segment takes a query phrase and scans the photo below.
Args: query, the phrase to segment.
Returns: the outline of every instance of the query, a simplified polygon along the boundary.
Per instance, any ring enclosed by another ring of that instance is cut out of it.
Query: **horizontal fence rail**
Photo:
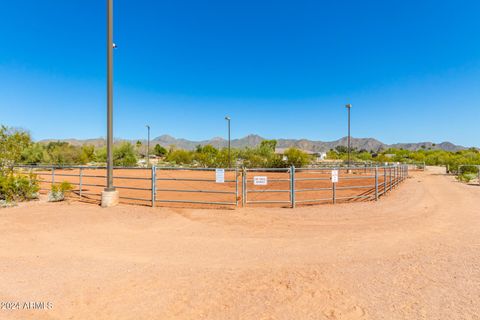
[[[316,204],[368,200],[378,200],[382,196],[396,187],[408,177],[409,165],[388,165],[382,166],[319,167],[299,168],[273,169],[269,168],[259,169],[243,169],[242,198],[242,206],[255,205],[282,205],[294,208],[298,205],[309,205]],[[332,171],[336,172],[337,180],[332,179]]]
[[[362,164],[338,167],[320,166],[301,168],[290,167],[286,168],[228,168],[222,169],[206,168],[153,167],[149,168],[114,167],[114,186],[119,190],[121,202],[125,203],[158,206],[162,205],[195,207],[201,205],[218,206],[222,207],[273,206],[295,207],[299,205],[307,205],[375,200],[391,191],[407,178],[410,170],[418,170],[415,164],[387,164],[380,166]],[[74,187],[73,195],[84,201],[99,202],[106,183],[106,167],[74,166],[40,166],[18,165],[13,168],[23,174],[36,174],[43,194],[49,191],[52,185],[67,181]]]
[[[230,169],[197,168],[157,167],[151,172],[155,172],[154,185],[155,194],[153,197],[155,203],[203,204],[207,205],[238,206],[238,169],[234,168]]]

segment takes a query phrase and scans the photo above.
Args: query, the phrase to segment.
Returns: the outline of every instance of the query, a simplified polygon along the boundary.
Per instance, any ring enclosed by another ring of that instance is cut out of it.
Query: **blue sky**
[[[305,138],[332,141],[346,135],[346,103],[352,103],[352,135],[356,137],[374,137],[384,142],[451,141],[458,144],[479,146],[480,94],[480,32],[480,1],[349,1],[213,0],[137,1],[115,0],[115,38],[118,48],[115,53],[115,137],[132,138],[145,137],[145,123],[151,124],[153,137],[166,133],[178,137],[201,139],[226,135],[225,114],[232,116],[232,137],[236,138],[255,133],[270,138]],[[105,1],[93,0],[26,0],[22,1],[3,1],[0,5],[0,123],[30,130],[34,139],[55,138],[88,138],[105,136]]]

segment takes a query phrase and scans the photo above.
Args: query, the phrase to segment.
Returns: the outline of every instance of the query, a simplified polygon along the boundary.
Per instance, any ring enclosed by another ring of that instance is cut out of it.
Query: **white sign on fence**
[[[266,176],[254,176],[253,181],[255,186],[256,185],[267,185],[268,183],[268,181]]]
[[[331,173],[331,181],[334,183],[338,183],[338,170],[332,170]]]
[[[216,179],[216,183],[224,183],[225,181],[225,170],[223,169],[216,169],[215,171]]]

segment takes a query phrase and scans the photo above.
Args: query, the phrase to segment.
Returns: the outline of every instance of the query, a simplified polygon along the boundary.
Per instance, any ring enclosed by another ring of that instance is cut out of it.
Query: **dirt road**
[[[480,319],[480,187],[463,185],[435,171],[430,170],[424,173],[416,173],[394,192],[376,202],[305,207],[296,209],[258,208],[231,210],[206,210],[154,208],[124,205],[107,209],[75,202],[59,204],[31,203],[20,207],[0,210],[0,302],[51,301],[53,308],[45,310],[0,310],[0,319]]]

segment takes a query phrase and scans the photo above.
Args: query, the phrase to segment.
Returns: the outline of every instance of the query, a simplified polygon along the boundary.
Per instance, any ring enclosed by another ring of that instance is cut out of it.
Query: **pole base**
[[[111,207],[115,206],[119,204],[119,195],[118,191],[102,191],[101,198],[101,207],[105,208],[107,207]]]

